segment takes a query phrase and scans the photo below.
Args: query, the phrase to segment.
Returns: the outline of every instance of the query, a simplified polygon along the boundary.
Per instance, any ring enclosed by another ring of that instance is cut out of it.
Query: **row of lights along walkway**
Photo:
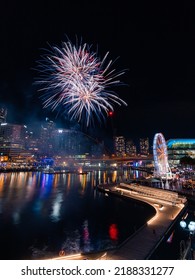
[[[163,239],[163,238],[170,228],[174,223],[177,217],[181,215],[184,211],[187,205],[187,200],[184,196],[180,196],[176,193],[161,189],[156,189],[139,185],[131,184],[127,184],[121,183],[120,185],[114,186],[99,186],[99,190],[107,193],[108,194],[117,194],[121,196],[124,196],[145,202],[151,205],[155,208],[156,212],[155,216],[151,219],[139,230],[120,246],[120,247],[113,251],[107,252],[105,259],[116,260],[142,260],[149,259],[152,254],[157,247]]]
[[[178,193],[172,192],[165,190],[142,186],[141,185],[129,184],[120,183],[120,185],[99,185],[98,187],[99,191],[105,192],[107,195],[111,194],[121,196],[123,196],[142,201],[151,205],[155,208],[156,214],[141,228],[137,231],[127,240],[119,247],[114,250],[106,252],[102,252],[94,254],[88,254],[84,255],[80,254],[70,255],[69,256],[63,255],[59,257],[52,259],[67,259],[74,260],[91,259],[124,260],[144,260],[149,258],[160,243],[165,235],[178,217],[185,211],[187,204],[187,199],[183,196],[179,196]]]

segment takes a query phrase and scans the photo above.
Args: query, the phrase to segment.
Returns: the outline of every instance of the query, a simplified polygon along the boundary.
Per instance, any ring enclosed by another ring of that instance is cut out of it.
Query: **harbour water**
[[[27,172],[5,173],[0,173],[0,259],[37,259],[57,256],[62,249],[66,254],[70,254],[80,252],[91,252],[104,250],[114,248],[122,242],[154,215],[154,211],[149,206],[138,203],[134,201],[127,201],[120,198],[107,196],[99,192],[96,187],[98,183],[114,182],[121,176],[135,176],[135,174],[122,173],[116,171],[93,171],[86,174],[45,174],[41,172]]]

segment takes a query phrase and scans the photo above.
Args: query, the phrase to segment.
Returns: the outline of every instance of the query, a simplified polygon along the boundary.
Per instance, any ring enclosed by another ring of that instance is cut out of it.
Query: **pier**
[[[103,258],[113,260],[142,260],[149,259],[152,254],[156,249],[173,226],[179,217],[185,212],[187,205],[187,200],[184,196],[180,196],[178,193],[172,192],[165,190],[146,187],[140,185],[128,184],[121,183],[121,184],[113,186],[98,186],[99,191],[105,192],[108,195],[115,195],[123,197],[127,197],[133,199],[149,204],[155,208],[156,214],[143,226],[131,236],[117,248],[112,251],[108,251],[105,257]]]
[[[132,184],[121,183],[119,184],[102,184],[97,186],[98,190],[108,196],[110,195],[128,199],[138,200],[141,203],[145,203],[151,205],[155,210],[155,215],[140,228],[133,233],[130,237],[117,247],[114,249],[97,252],[88,253],[84,254],[80,253],[73,255],[61,256],[51,259],[58,259],[63,260],[70,259],[81,260],[85,259],[94,260],[149,260],[152,255],[164,239],[169,237],[171,229],[172,229],[178,219],[182,218],[186,212],[187,208],[187,201],[186,197],[177,193],[162,189],[147,187],[137,184]]]

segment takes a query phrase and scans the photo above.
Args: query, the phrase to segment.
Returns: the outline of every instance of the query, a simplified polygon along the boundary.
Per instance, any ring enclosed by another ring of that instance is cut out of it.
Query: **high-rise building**
[[[145,156],[149,155],[149,138],[140,138],[140,153],[141,155],[145,155]]]
[[[26,128],[28,128],[24,125],[13,124],[7,123],[1,123],[0,126],[0,141],[6,141],[15,142],[20,141],[22,144],[24,141],[26,133]]]
[[[89,154],[90,156],[93,152],[94,154],[95,149],[94,145],[97,145],[93,140],[89,138],[79,131],[74,130],[70,129],[54,129],[51,138],[53,148],[53,152],[55,155],[72,156],[84,154]],[[96,152],[98,151],[98,147],[96,146]]]
[[[8,156],[9,159],[14,160],[20,157],[22,152],[25,152],[25,139],[26,131],[27,127],[23,125],[4,123],[0,123],[0,154],[4,156]]]
[[[116,156],[121,157],[119,156],[124,156],[125,154],[125,140],[124,136],[115,136],[114,139],[114,144],[115,152]]]
[[[55,155],[61,155],[65,156],[67,155],[71,155],[75,154],[76,150],[76,146],[78,150],[79,149],[79,145],[76,145],[78,138],[74,131],[67,129],[55,129],[52,134],[51,137],[53,147],[53,151]]]
[[[44,155],[45,156],[52,156],[53,152],[52,136],[53,132],[54,131],[56,127],[55,123],[47,118],[46,118],[45,122],[41,125],[40,131],[40,135],[39,150],[40,154]]]
[[[132,139],[128,139],[127,141],[126,139],[126,154],[129,156],[135,156],[137,154],[137,150],[136,146],[133,141]]]
[[[6,121],[7,113],[7,109],[5,108],[0,108],[0,123],[5,123]]]

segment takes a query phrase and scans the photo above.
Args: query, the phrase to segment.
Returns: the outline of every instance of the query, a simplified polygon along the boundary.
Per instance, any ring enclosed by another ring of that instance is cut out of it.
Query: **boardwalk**
[[[115,195],[123,197],[128,197],[132,199],[136,199],[151,205],[155,208],[156,212],[155,216],[150,220],[141,228],[133,235],[127,240],[119,247],[114,250],[96,253],[88,254],[78,254],[70,256],[65,256],[54,258],[53,259],[72,259],[78,260],[87,259],[96,260],[94,259],[117,260],[142,260],[149,259],[152,254],[155,250],[171,227],[175,222],[180,215],[185,211],[187,205],[187,201],[185,197],[179,196],[177,193],[169,192],[165,190],[156,189],[137,185],[130,185],[122,183],[119,185],[112,186],[106,185],[101,185],[98,187],[99,191],[105,192],[108,195]]]
[[[144,226],[139,230],[117,249],[113,251],[107,252],[106,259],[115,260],[144,260],[149,258],[170,228],[181,213],[185,210],[186,204],[186,199],[181,197],[181,198],[176,195],[176,202],[174,196],[169,198],[161,196],[157,197],[146,195],[140,194],[128,189],[128,185],[122,184],[118,187],[111,187],[104,189],[107,193],[114,194],[118,193],[119,195],[128,197],[142,201],[147,203],[153,206],[156,210],[156,215]],[[139,188],[139,186],[136,187]]]

